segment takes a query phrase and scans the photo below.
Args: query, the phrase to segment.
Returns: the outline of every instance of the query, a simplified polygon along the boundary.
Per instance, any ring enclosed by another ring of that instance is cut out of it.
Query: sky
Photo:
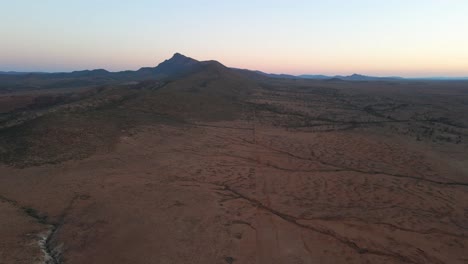
[[[356,73],[380,76],[424,77],[431,76],[468,76],[468,0],[336,0],[308,1],[244,0],[229,1],[213,0],[135,0],[131,1],[103,0],[0,0],[0,71],[67,71],[102,68],[112,71],[134,70],[144,66],[155,66],[177,52],[199,60],[217,60],[230,67],[253,69],[271,73],[306,74],[349,74]]]

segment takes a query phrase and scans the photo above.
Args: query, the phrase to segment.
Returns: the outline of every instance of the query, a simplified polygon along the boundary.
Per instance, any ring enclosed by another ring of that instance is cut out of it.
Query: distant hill
[[[176,78],[208,68],[217,69],[229,69],[217,61],[198,61],[189,57],[176,53],[169,59],[154,67],[145,67],[135,71],[110,72],[103,69],[77,71],[66,73],[34,73],[0,72],[0,89],[14,90],[21,89],[38,89],[49,88],[72,87],[83,87],[130,82],[137,82],[151,80],[159,80]]]
[[[0,75],[18,75],[35,74],[46,74],[43,72],[25,72],[9,71],[0,71]]]
[[[300,77],[296,76],[287,74],[275,74],[265,73],[261,71],[254,71],[257,73],[261,75],[262,75],[273,78],[279,78],[292,79],[296,79]]]
[[[249,71],[252,73],[256,73],[263,76],[272,78],[295,79],[307,79],[320,80],[339,79],[345,81],[386,81],[397,80],[401,80],[405,79],[401,77],[381,77],[369,76],[358,74],[354,74],[347,76],[337,75],[333,76],[321,75],[306,74],[302,75],[275,74],[267,73],[259,71],[255,71],[235,69],[242,71]]]
[[[308,74],[301,75],[277,74],[267,73],[259,71],[243,69],[229,68],[216,61],[199,61],[183,55],[179,53],[175,53],[172,57],[154,67],[143,67],[136,71],[126,70],[128,71],[112,72],[102,69],[76,71],[72,72],[53,73],[33,72],[16,72],[12,71],[4,72],[0,72],[0,90],[7,91],[11,91],[21,89],[30,89],[87,87],[103,85],[128,83],[155,80],[173,79],[205,69],[210,68],[216,72],[230,70],[245,77],[258,80],[271,78],[280,79],[305,79],[339,81],[388,81],[411,80],[436,80],[440,81],[463,80],[468,80],[468,77],[452,78],[439,77],[427,78],[415,78],[407,79],[399,77],[379,77],[356,74],[345,76],[338,75],[332,76]]]
[[[468,80],[468,77],[424,77],[420,78],[410,78],[408,79],[415,80],[426,80],[443,81],[455,81],[464,80]]]
[[[328,79],[332,78],[332,77],[324,75],[314,75],[306,74],[304,75],[299,75],[298,77],[305,79]]]
[[[233,68],[229,68],[231,69],[247,76],[249,76],[253,78],[265,78],[294,79],[299,79],[300,77],[294,75],[284,74],[274,74],[262,72],[263,71],[245,69]]]
[[[385,81],[398,80],[402,80],[405,78],[399,77],[381,77],[369,76],[358,74],[351,74],[353,75],[345,76],[337,75],[333,76],[319,75],[299,75],[298,77],[306,79],[315,79],[319,80],[338,79],[346,81]]]

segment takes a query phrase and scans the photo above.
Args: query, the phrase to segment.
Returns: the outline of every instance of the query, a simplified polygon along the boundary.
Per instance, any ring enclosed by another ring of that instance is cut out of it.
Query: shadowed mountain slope
[[[76,71],[69,73],[39,73],[17,74],[0,74],[0,92],[9,92],[21,90],[28,90],[43,89],[93,87],[100,85],[123,84],[132,84],[146,80],[153,80],[176,79],[195,72],[211,67],[227,68],[217,61],[198,61],[178,53],[175,53],[173,57],[161,63],[155,67],[145,67],[135,71],[109,72],[102,69],[92,70]]]
[[[17,108],[11,107],[0,115],[0,161],[21,166],[25,166],[59,162],[70,159],[85,157],[97,151],[109,148],[113,143],[116,137],[132,127],[159,122],[184,123],[205,120],[227,120],[235,118],[242,114],[243,101],[257,84],[239,73],[215,61],[200,62],[176,53],[172,58],[153,68],[144,68],[132,73],[134,80],[146,80],[130,84],[107,84],[84,90],[73,90],[59,94],[45,95],[40,94],[25,103],[20,102]],[[101,79],[105,75],[116,75],[103,71],[93,71],[89,72],[74,72],[66,75],[76,78],[85,75],[98,75]]]

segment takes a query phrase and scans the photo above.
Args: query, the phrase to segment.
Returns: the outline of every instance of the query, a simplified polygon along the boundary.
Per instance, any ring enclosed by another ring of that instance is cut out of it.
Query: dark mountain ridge
[[[150,80],[155,80],[174,79],[209,68],[218,71],[229,69],[217,61],[199,61],[176,52],[170,59],[168,59],[154,67],[143,67],[136,71],[132,71],[110,72],[103,69],[76,71],[68,73],[27,73],[21,74],[17,73],[13,74],[9,73],[5,74],[0,73],[0,89],[14,90],[21,89],[60,88],[58,87],[75,87],[94,86],[108,84],[114,84],[132,82],[138,82]]]
[[[57,73],[51,73],[33,72],[29,73],[11,72],[0,72],[0,90],[12,91],[24,89],[36,89],[70,87],[88,87],[111,84],[117,84],[137,82],[152,80],[174,79],[203,70],[209,69],[213,72],[218,72],[228,71],[237,73],[252,79],[259,80],[272,78],[277,79],[301,79],[343,81],[390,81],[413,80],[436,80],[440,81],[459,80],[465,80],[468,78],[414,78],[408,79],[400,77],[379,77],[356,74],[357,73],[347,76],[338,75],[332,76],[303,74],[305,75],[274,74],[245,69],[229,68],[219,62],[214,60],[204,61],[199,61],[183,55],[179,53],[175,53],[171,58],[164,61],[154,67],[143,67],[135,71],[130,70],[117,72],[110,72],[104,69],[87,70]]]
[[[358,74],[354,73],[354,74],[348,76],[338,75],[333,76],[321,75],[299,75],[300,78],[309,79],[327,80],[328,79],[338,79],[346,81],[385,81],[398,80],[402,80],[405,78],[395,76],[383,77],[370,76]]]

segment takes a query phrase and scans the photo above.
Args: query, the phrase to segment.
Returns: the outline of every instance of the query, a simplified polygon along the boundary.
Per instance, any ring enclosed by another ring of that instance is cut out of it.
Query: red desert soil
[[[4,116],[0,152],[5,164],[0,165],[0,263],[93,264],[138,263],[262,263],[417,263],[468,263],[468,185],[466,93],[461,83],[452,90],[439,89],[436,84],[427,86],[427,90],[404,84],[308,82],[279,80],[252,86],[252,92],[241,101],[229,101],[236,87],[244,85],[233,77],[230,82],[218,83],[220,78],[201,82],[197,76],[163,87],[104,90],[82,101],[73,97],[68,105],[59,104],[45,110],[34,104],[27,111]],[[213,97],[217,87],[227,87],[224,94]]]
[[[287,131],[250,122],[215,122],[181,127],[164,125],[139,128],[129,136],[122,136],[114,152],[98,154],[84,160],[24,169],[1,168],[2,215],[8,214],[9,218],[2,217],[2,234],[16,237],[16,241],[7,245],[1,256],[16,263],[32,263],[27,259],[14,260],[15,251],[21,245],[36,243],[33,234],[41,229],[40,225],[15,209],[22,205],[50,215],[47,221],[60,225],[54,237],[66,263],[463,263],[466,259],[467,234],[466,209],[468,205],[466,184],[450,184],[460,180],[456,174],[465,172],[437,164],[429,150],[417,145],[408,150],[397,140],[360,133],[330,133],[312,136],[308,133]],[[34,247],[22,247],[33,256],[41,255]],[[453,178],[439,175],[454,175]]]

